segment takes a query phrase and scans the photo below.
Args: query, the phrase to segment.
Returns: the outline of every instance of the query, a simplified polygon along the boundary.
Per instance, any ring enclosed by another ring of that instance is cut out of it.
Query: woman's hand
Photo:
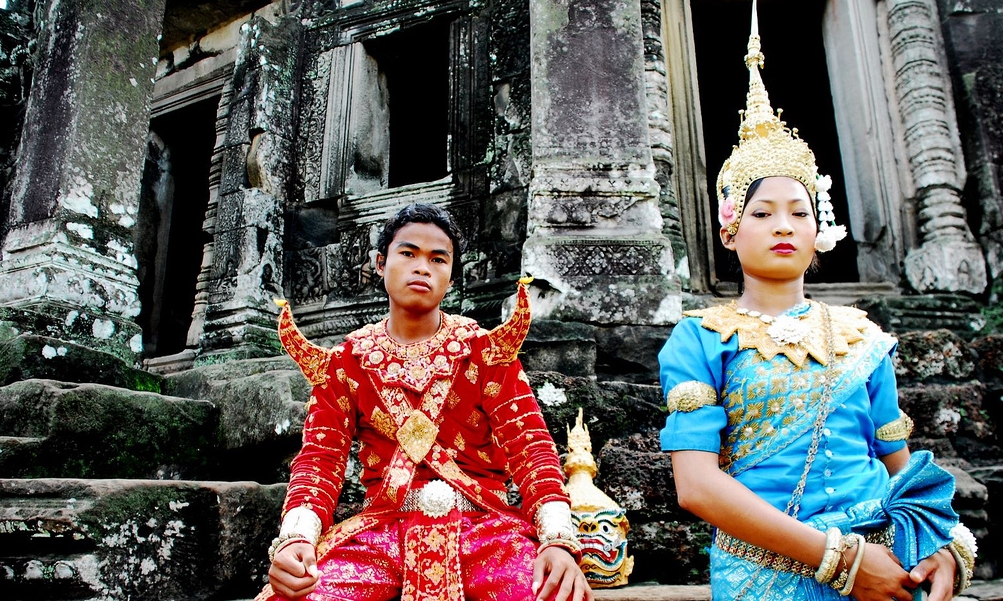
[[[858,601],[887,601],[892,598],[901,601],[913,601],[912,590],[916,585],[908,572],[903,569],[900,562],[888,548],[878,544],[866,543],[866,550],[859,567],[851,591],[852,597]],[[854,548],[845,552],[844,556],[847,566],[851,565],[859,550]]]
[[[909,574],[916,587],[927,581],[929,585],[928,601],[950,601],[953,597],[953,593],[955,577],[958,567],[953,555],[945,547],[921,561]]]
[[[313,591],[317,584],[319,576],[317,566],[316,553],[313,545],[306,542],[296,542],[281,548],[275,555],[268,573],[269,581],[274,592],[285,599],[294,600],[304,596]]]
[[[551,599],[555,601],[593,601],[593,594],[582,572],[574,558],[569,552],[559,546],[550,546],[541,551],[534,563],[533,588],[537,601],[547,601]]]

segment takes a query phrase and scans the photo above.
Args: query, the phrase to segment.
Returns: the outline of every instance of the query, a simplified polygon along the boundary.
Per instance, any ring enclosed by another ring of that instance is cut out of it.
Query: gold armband
[[[718,404],[717,391],[711,386],[703,382],[693,380],[679,383],[669,391],[666,397],[667,410],[670,414],[676,411],[691,412],[704,406]]]
[[[891,442],[903,440],[907,440],[913,431],[913,421],[905,413],[900,411],[900,417],[884,425],[877,429],[876,434],[877,439],[886,442]]]

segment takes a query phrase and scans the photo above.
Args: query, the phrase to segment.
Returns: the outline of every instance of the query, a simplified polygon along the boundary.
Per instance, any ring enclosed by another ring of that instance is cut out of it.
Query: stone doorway
[[[144,171],[138,222],[136,226],[136,251],[141,309],[138,321],[143,331],[143,353],[146,358],[173,355],[185,349],[193,312],[197,278],[201,267],[205,237],[203,227],[209,196],[210,163],[216,139],[215,126],[220,96],[213,96],[155,117],[151,120],[147,157]]]
[[[766,59],[762,74],[773,108],[783,110],[781,118],[798,131],[814,151],[820,173],[831,175],[833,180],[832,195],[838,222],[850,226],[850,218],[822,31],[825,2],[818,0],[771,0],[759,3],[759,27]],[[692,0],[691,7],[707,170],[706,175],[712,215],[716,215],[715,183],[718,171],[736,142],[740,120],[738,111],[745,108],[748,85],[748,71],[743,61],[750,31],[750,3],[724,0]],[[807,282],[858,282],[856,243],[848,237],[832,251],[821,256],[820,268],[806,277]],[[713,236],[715,279],[725,282],[740,281],[737,263]]]

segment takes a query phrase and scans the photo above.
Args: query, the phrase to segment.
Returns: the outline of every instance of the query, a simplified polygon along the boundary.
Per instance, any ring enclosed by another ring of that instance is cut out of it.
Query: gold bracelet
[[[968,528],[960,522],[950,530],[950,534],[954,539],[947,546],[955,560],[957,566],[955,576],[955,588],[954,593],[956,597],[971,584],[971,579],[974,571],[975,559],[977,555],[977,543],[975,537]]]
[[[839,590],[840,596],[848,596],[853,588],[858,571],[861,564],[866,546],[866,541],[862,534],[852,534],[856,541],[857,552],[844,584]]]
[[[816,581],[822,584],[827,584],[831,582],[836,573],[838,566],[840,554],[843,549],[842,538],[842,534],[839,528],[832,527],[826,530],[826,548],[819,566],[814,576]]]

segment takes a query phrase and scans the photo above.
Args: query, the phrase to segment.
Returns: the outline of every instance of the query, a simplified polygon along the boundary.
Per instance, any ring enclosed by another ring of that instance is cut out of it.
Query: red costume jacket
[[[527,291],[520,286],[516,310],[511,319],[490,332],[479,328],[472,319],[443,313],[439,332],[426,341],[405,345],[397,343],[386,333],[386,321],[364,327],[347,336],[344,344],[326,350],[307,341],[294,325],[288,306],[280,314],[280,340],[314,387],[308,403],[302,449],[293,462],[284,511],[301,506],[312,510],[321,518],[323,535],[317,549],[320,556],[352,535],[398,516],[407,491],[433,479],[443,479],[476,505],[492,511],[515,513],[521,511],[506,504],[506,480],[513,479],[523,498],[521,514],[530,524],[539,506],[550,501],[570,502],[563,486],[564,479],[556,450],[517,354],[530,325]],[[335,526],[332,517],[343,483],[349,448],[354,437],[361,442],[362,482],[367,489],[365,510]]]

